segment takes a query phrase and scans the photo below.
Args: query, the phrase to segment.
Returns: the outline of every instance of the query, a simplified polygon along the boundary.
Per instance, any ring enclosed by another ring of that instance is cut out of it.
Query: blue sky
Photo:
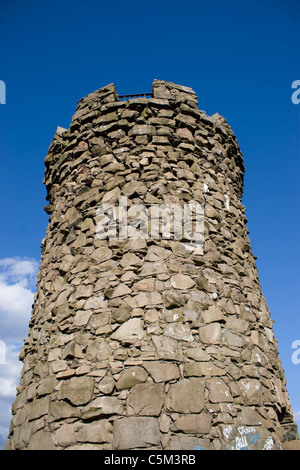
[[[18,371],[17,351],[26,333],[35,283],[32,276],[40,256],[40,245],[45,233],[48,217],[43,211],[46,193],[42,183],[45,158],[57,125],[68,128],[79,98],[113,81],[119,94],[150,92],[153,79],[161,79],[192,87],[198,95],[199,107],[211,115],[218,112],[226,118],[236,135],[244,157],[246,167],[244,200],[252,248],[257,260],[262,288],[275,323],[274,328],[294,410],[300,419],[300,364],[292,363],[292,343],[300,339],[299,284],[300,258],[299,241],[300,106],[292,103],[292,82],[300,79],[300,4],[298,0],[206,1],[200,0],[104,1],[53,0],[49,1],[0,0],[0,40],[1,46],[0,79],[6,83],[6,105],[0,105],[0,207],[1,214],[0,249],[0,339],[7,343],[8,359],[6,365],[0,365],[0,434],[5,434]],[[21,321],[14,335],[9,332],[9,325],[15,329],[16,317]]]

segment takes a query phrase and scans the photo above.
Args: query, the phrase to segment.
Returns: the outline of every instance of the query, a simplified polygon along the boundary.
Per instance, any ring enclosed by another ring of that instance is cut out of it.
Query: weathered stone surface
[[[284,442],[283,446],[284,450],[300,450],[300,440],[291,440],[293,441],[288,441]]]
[[[137,256],[133,253],[126,253],[122,258],[120,262],[120,264],[122,267],[133,266],[141,266],[143,263],[142,259]]]
[[[97,398],[92,401],[82,409],[81,416],[84,419],[89,419],[98,417],[106,415],[123,415],[124,411],[121,401],[116,397],[110,397],[106,396]]]
[[[182,435],[181,434],[179,435],[173,436],[168,443],[165,449],[168,450],[175,450],[175,451],[179,449],[182,450],[209,450],[209,440],[207,439],[203,439],[198,437]]]
[[[221,328],[220,324],[215,322],[216,323],[211,323],[207,325],[202,327],[199,329],[199,333],[200,341],[206,344],[219,344],[221,341]]]
[[[193,379],[184,379],[179,381],[171,386],[166,399],[166,408],[171,411],[181,413],[199,413],[203,410],[204,404],[204,396],[205,382],[200,379],[191,378]]]
[[[221,425],[218,430],[221,442],[222,442],[222,449],[226,450],[278,450],[283,448],[279,443],[277,436],[271,434],[268,430],[261,427],[249,426]]]
[[[236,347],[240,348],[244,344],[244,340],[243,338],[240,334],[233,332],[229,330],[224,330],[223,335],[224,341],[228,346],[232,347]]]
[[[171,430],[177,431],[181,431],[185,433],[192,434],[207,434],[210,432],[212,419],[210,415],[202,412],[198,414],[188,414],[178,417],[171,428]]]
[[[111,294],[111,298],[121,297],[126,295],[130,293],[130,291],[129,287],[125,284],[120,283],[113,291]]]
[[[44,395],[51,394],[56,384],[56,379],[54,375],[52,375],[42,380],[37,388],[37,394],[41,396]]]
[[[239,385],[241,392],[242,395],[247,405],[261,405],[262,399],[262,389],[261,384],[259,380],[253,379],[247,378],[249,379],[242,379],[239,381]]]
[[[84,307],[85,310],[94,309],[106,308],[107,307],[107,303],[104,299],[104,296],[100,295],[100,296],[91,297],[85,302]]]
[[[117,322],[118,323],[123,323],[130,319],[131,313],[131,308],[128,306],[121,305],[119,308],[113,309],[112,316],[113,320]]]
[[[142,277],[153,276],[157,276],[168,272],[168,270],[165,262],[161,261],[157,261],[153,262],[144,262],[140,273]]]
[[[113,436],[113,448],[117,450],[141,448],[155,446],[159,445],[160,438],[159,427],[157,418],[149,417],[128,417],[114,421]]]
[[[112,250],[105,246],[101,246],[93,251],[92,256],[93,258],[99,262],[103,262],[111,258],[112,254]]]
[[[147,188],[143,182],[136,181],[132,181],[134,182],[127,183],[123,186],[122,191],[125,196],[130,196],[134,194],[135,193],[139,195],[144,194],[147,192]]]
[[[148,249],[147,254],[145,258],[146,261],[154,262],[164,260],[168,258],[171,254],[171,251],[162,247],[155,245],[151,245]]]
[[[112,430],[113,432],[113,427],[112,423],[104,419],[94,423],[82,424],[75,427],[76,435],[77,442],[83,442],[98,443],[111,442],[113,437]]]
[[[188,359],[189,358],[192,359],[196,361],[205,362],[210,360],[210,356],[201,348],[195,347],[197,348],[195,348],[190,347],[185,349],[184,353]]]
[[[55,450],[56,448],[55,444],[54,443],[50,432],[46,432],[42,429],[32,434],[27,445],[26,446],[29,450],[33,450],[37,451],[42,450]]]
[[[210,381],[209,388],[210,386],[210,391],[209,398],[212,403],[229,402],[233,402],[233,399],[229,388],[224,382],[221,378],[212,378]]]
[[[108,394],[108,395],[112,393],[116,384],[114,379],[110,371],[108,371],[104,377],[99,383],[97,387],[100,392],[104,394]]]
[[[183,361],[183,356],[182,349],[179,343],[175,340],[162,335],[160,336],[156,336],[152,336],[152,340],[154,344],[157,351],[158,357],[164,359],[168,360]]]
[[[180,378],[180,368],[175,364],[150,361],[143,363],[143,366],[151,376],[155,382],[165,382],[176,379]]]
[[[160,425],[160,431],[163,433],[167,433],[169,430],[170,425],[172,421],[170,417],[168,415],[164,414],[162,414],[160,418],[159,427]]]
[[[163,301],[166,308],[169,309],[180,307],[184,305],[187,301],[188,299],[186,295],[179,293],[175,291],[170,291],[168,292],[163,292],[162,297]]]
[[[146,382],[148,377],[148,373],[146,371],[143,367],[135,366],[137,367],[131,367],[124,371],[122,374],[119,378],[116,384],[116,388],[119,390],[129,389],[133,387],[133,386],[137,384]]]
[[[161,295],[159,292],[141,292],[136,295],[126,299],[127,304],[132,308],[138,307],[142,307],[160,304],[162,302]]]
[[[134,318],[130,319],[124,323],[113,333],[111,337],[114,339],[119,340],[127,340],[142,339],[144,335],[144,329],[143,331],[142,321],[138,318]]]
[[[164,384],[156,384],[147,383],[143,384],[138,384],[133,387],[130,392],[128,396],[127,403],[127,411],[128,415],[147,416],[159,416],[161,410],[164,402]]]
[[[190,322],[194,326],[198,325],[200,321],[200,316],[202,312],[203,308],[199,303],[192,300],[189,300],[183,309],[183,317],[186,322]]]
[[[210,323],[215,322],[225,321],[224,315],[220,308],[214,305],[212,305],[206,310],[202,312],[201,318],[206,324]]]
[[[248,407],[244,407],[241,411],[240,416],[239,414],[238,422],[242,425],[250,426],[261,425],[263,420],[262,421],[262,417],[254,408]]]
[[[102,338],[98,338],[91,342],[87,345],[86,354],[87,359],[92,362],[103,361],[107,360],[111,354],[111,350],[109,346],[106,341]]]
[[[77,441],[77,437],[72,424],[66,424],[68,423],[64,424],[55,432],[54,439],[59,446],[66,447],[70,446],[76,443]]]
[[[146,135],[150,134],[150,135],[154,133],[154,129],[152,126],[148,125],[135,125],[130,132],[131,135]]]
[[[220,376],[224,375],[224,369],[221,368],[209,362],[199,362],[201,363],[193,362],[189,362],[184,365],[184,374],[186,377],[195,376],[209,376],[207,377],[216,376]]]
[[[193,336],[190,329],[188,325],[185,325],[181,323],[169,323],[166,327],[164,331],[165,335],[175,339],[189,342],[193,341]]]
[[[87,325],[92,314],[92,312],[90,311],[78,311],[75,316],[74,321],[74,325],[77,326],[82,326]]]
[[[46,415],[48,413],[49,405],[49,396],[45,396],[47,397],[37,399],[33,402],[30,408],[28,415],[28,420],[31,421],[41,417],[42,416]]]
[[[173,288],[183,290],[189,289],[195,285],[195,281],[188,276],[183,274],[178,274],[171,277],[171,284]]]
[[[82,405],[88,403],[92,399],[94,390],[94,379],[90,377],[72,377],[71,379],[63,382],[59,390],[59,395],[58,395],[60,399],[66,400],[74,405]]]
[[[48,420],[50,421],[54,421],[69,418],[76,417],[80,417],[80,410],[78,407],[70,405],[70,404],[64,401],[60,400],[61,401],[50,402],[49,405],[49,411]]]

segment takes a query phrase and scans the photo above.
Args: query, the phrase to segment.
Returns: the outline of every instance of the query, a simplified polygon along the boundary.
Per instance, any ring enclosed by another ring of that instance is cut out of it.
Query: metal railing
[[[120,102],[121,101],[125,101],[136,98],[150,98],[154,95],[151,93],[142,93],[138,94],[133,94],[119,95]]]

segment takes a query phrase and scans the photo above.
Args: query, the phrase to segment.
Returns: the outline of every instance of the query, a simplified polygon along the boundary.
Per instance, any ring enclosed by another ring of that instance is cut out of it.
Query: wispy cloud
[[[300,410],[295,412],[294,413],[294,418],[295,420],[298,424],[300,427]]]
[[[28,327],[36,284],[36,276],[39,265],[37,261],[33,259],[16,257],[0,259],[0,338],[1,344],[5,346],[5,360],[0,360],[0,449],[4,445],[8,431],[11,418],[11,406],[14,400],[22,366],[19,360],[19,351],[28,332]]]
[[[38,264],[37,260],[16,258],[6,258],[0,260],[0,339],[9,343],[14,342],[18,343],[23,340],[27,333],[28,323],[30,315],[36,283],[36,275],[38,268]]]
[[[33,259],[22,258],[18,257],[8,258],[0,259],[0,281],[10,284],[19,284],[25,287],[30,287],[34,282],[38,267],[38,262]]]

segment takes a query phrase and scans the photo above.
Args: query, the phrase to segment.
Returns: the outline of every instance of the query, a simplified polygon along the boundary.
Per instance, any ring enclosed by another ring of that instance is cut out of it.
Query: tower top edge
[[[114,93],[117,102],[120,96],[150,95],[151,93],[153,98],[157,98],[159,94],[161,96],[163,93],[164,95],[174,99],[174,95],[177,93],[185,93],[191,95],[191,98],[197,101],[197,95],[194,90],[190,87],[181,85],[168,81],[158,79],[154,79],[152,83],[152,92],[140,93],[135,94],[131,92],[130,94],[119,95],[117,91],[115,83],[110,83],[104,86],[97,89],[80,99],[78,102],[79,105],[87,101],[99,98],[99,95],[110,93]],[[173,93],[170,91],[173,90]]]
[[[99,106],[106,105],[110,108],[111,107],[118,103],[125,105],[124,101],[128,101],[137,100],[141,103],[146,104],[152,100],[157,104],[161,104],[161,106],[167,107],[174,101],[184,102],[197,109],[201,112],[202,116],[206,116],[213,121],[228,125],[226,118],[218,113],[216,113],[210,116],[205,111],[200,109],[198,105],[198,97],[195,91],[190,87],[177,84],[173,82],[157,79],[152,80],[152,90],[144,93],[133,93],[124,95],[118,94],[115,83],[110,83],[90,93],[78,101],[75,113],[72,118],[72,120],[77,117],[78,113],[81,114],[83,108],[87,106],[94,109]]]

